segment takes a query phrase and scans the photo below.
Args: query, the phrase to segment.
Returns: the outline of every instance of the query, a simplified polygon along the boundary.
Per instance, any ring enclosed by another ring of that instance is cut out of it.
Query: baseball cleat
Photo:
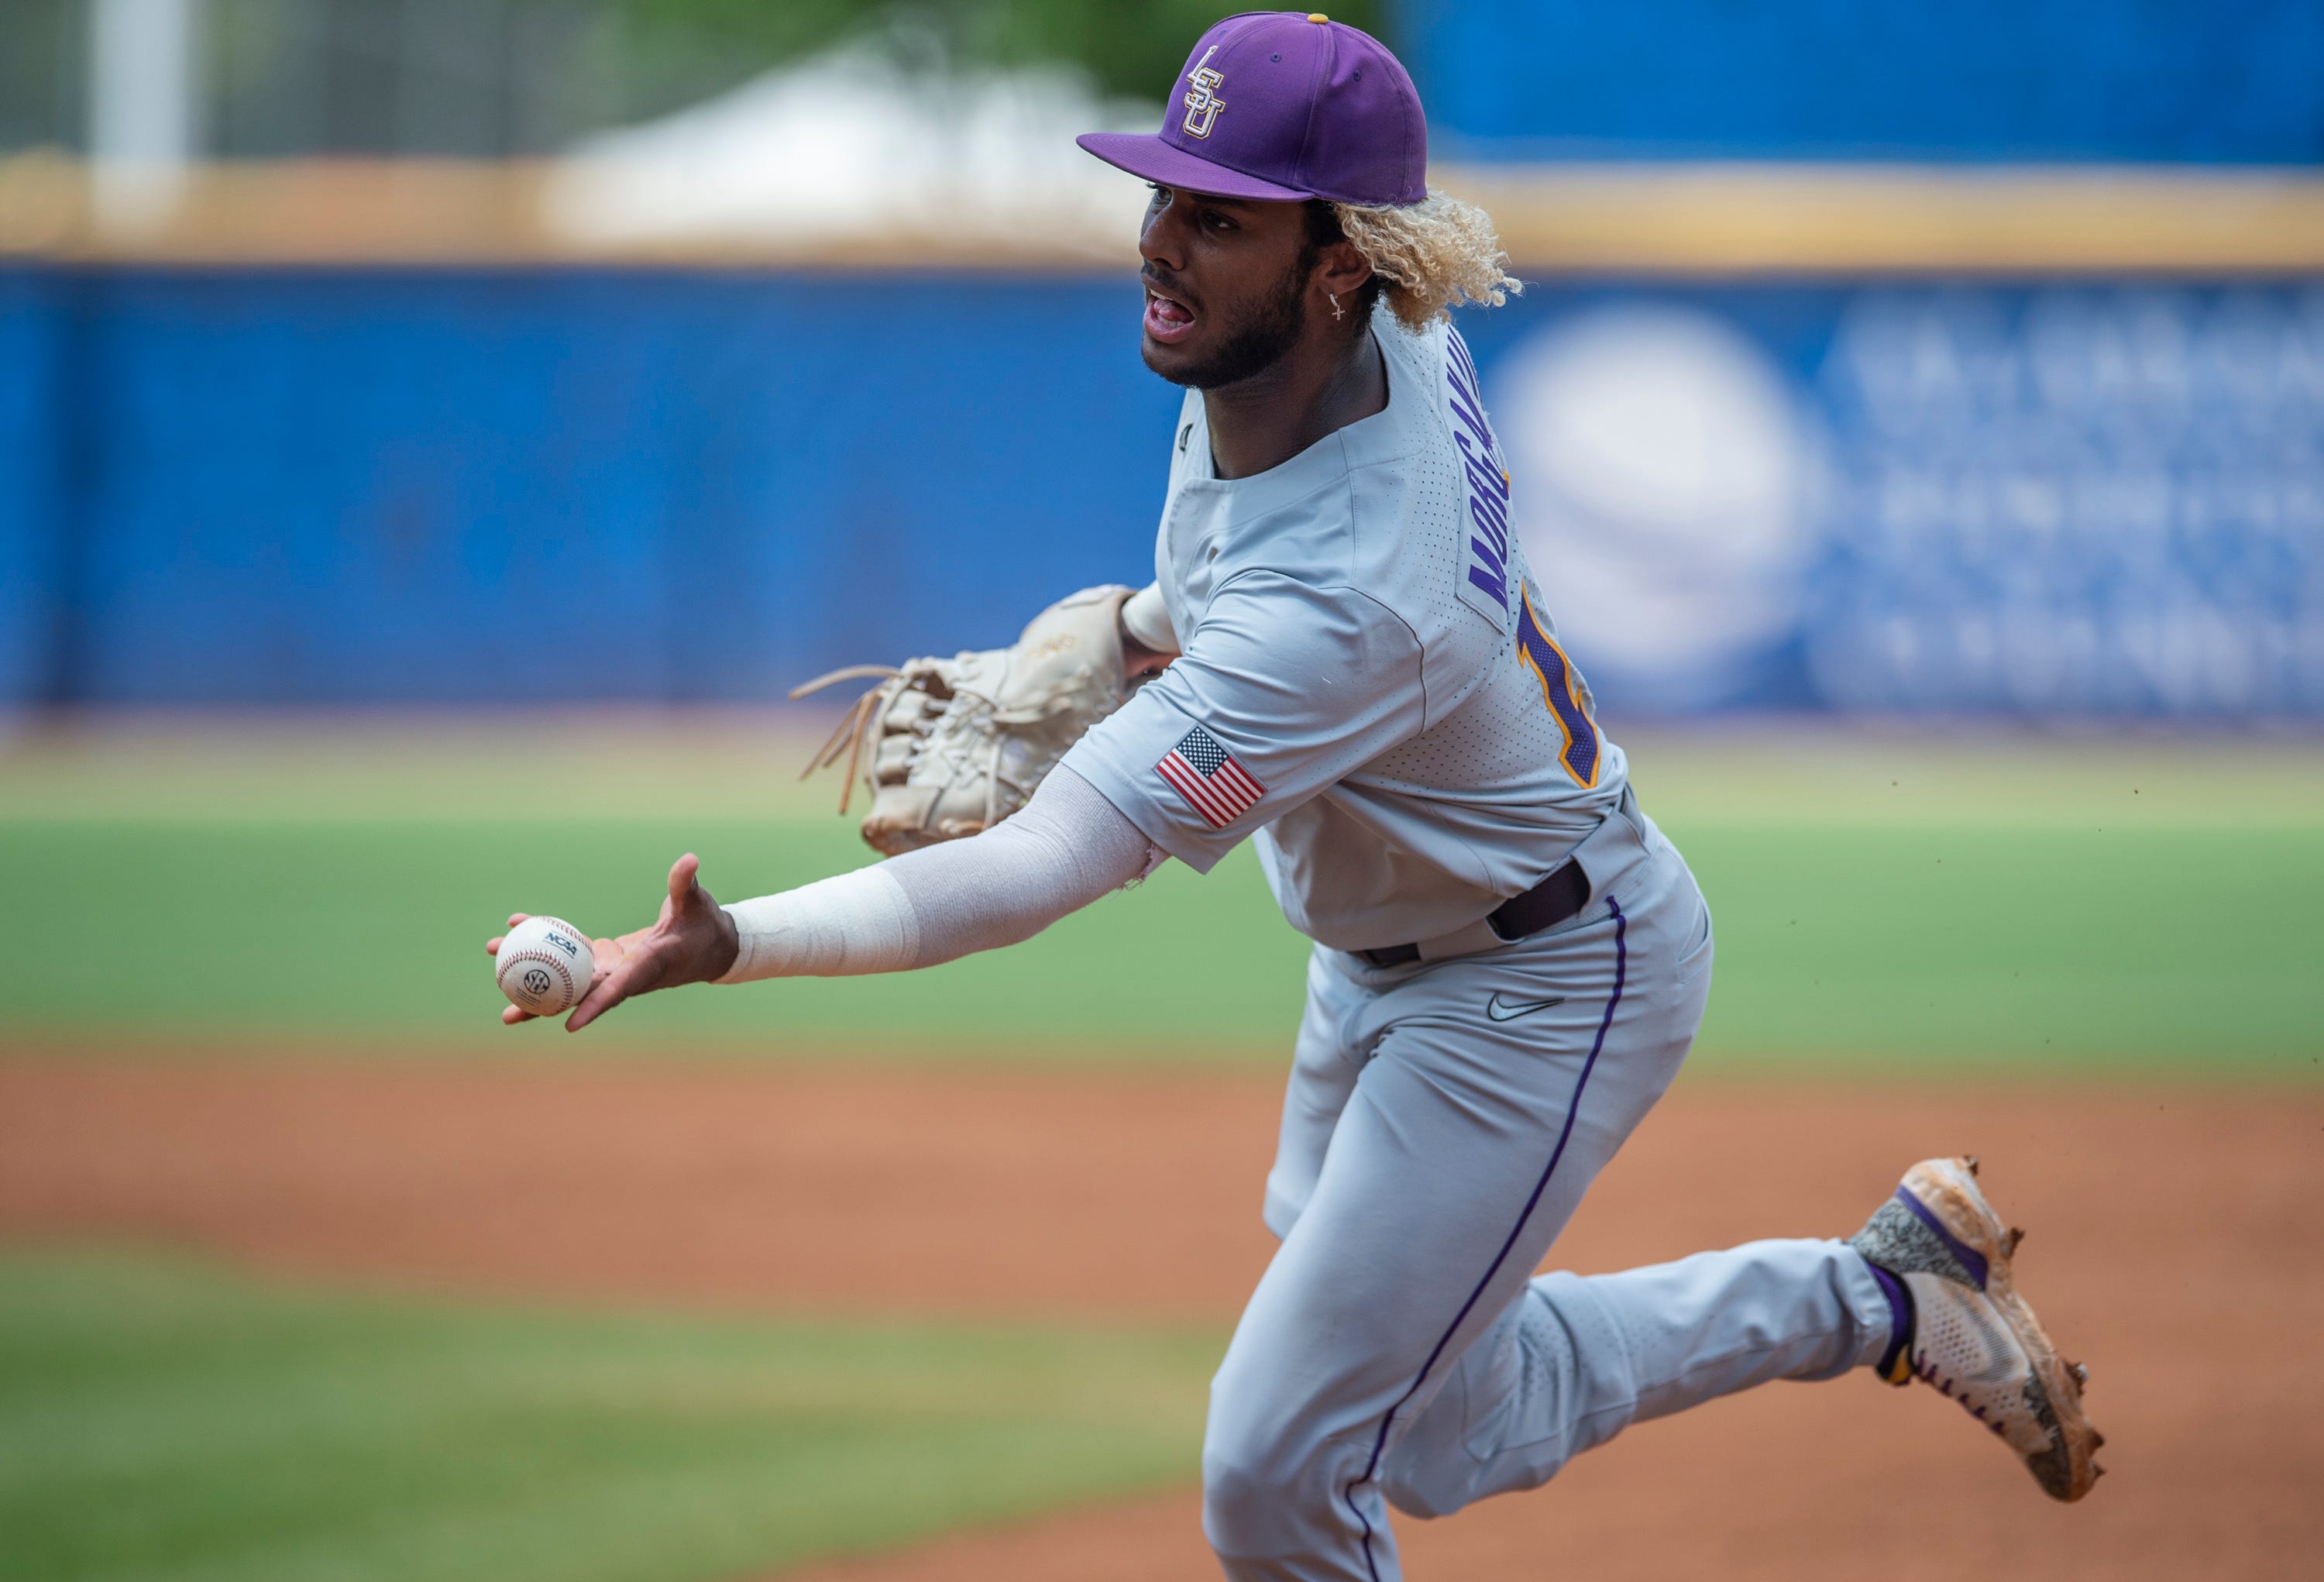
[[[1911,1336],[1881,1362],[1882,1376],[1900,1386],[1916,1376],[1952,1399],[2015,1449],[2047,1494],[2068,1503],[2085,1496],[2102,1472],[2091,1458],[2104,1440],[2085,1418],[2080,1399],[2089,1372],[2081,1364],[2063,1360],[2030,1308],[2016,1292],[2011,1259],[2024,1233],[2005,1228],[1977,1186],[1978,1160],[1966,1156],[1923,1161],[1910,1169],[1893,1197],[1849,1243],[1869,1263],[1895,1276],[1908,1290],[1914,1309]]]

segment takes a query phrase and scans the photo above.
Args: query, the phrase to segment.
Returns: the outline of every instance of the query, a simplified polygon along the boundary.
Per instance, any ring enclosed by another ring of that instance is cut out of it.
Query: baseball
[[[531,916],[510,930],[494,958],[496,981],[504,995],[521,1010],[540,1016],[556,1015],[577,1004],[590,985],[595,962],[588,936],[567,922],[555,917]]]

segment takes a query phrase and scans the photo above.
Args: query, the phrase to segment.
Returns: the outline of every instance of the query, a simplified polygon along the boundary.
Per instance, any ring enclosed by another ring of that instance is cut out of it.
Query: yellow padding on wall
[[[1433,181],[1489,209],[1521,275],[2034,274],[2324,273],[2324,171],[2150,166],[1978,167],[1705,163],[1436,167]],[[101,222],[85,166],[37,153],[0,162],[0,254],[98,262],[511,264],[628,263],[708,267],[961,268],[1093,273],[1135,265],[1135,204],[1126,212],[1118,245],[1106,235],[1021,227],[1002,239],[951,234],[943,224],[788,244],[770,237],[592,246],[558,233],[544,216],[549,164],[313,160],[200,167],[188,175],[174,202],[134,225]]]
[[[2324,269],[2324,172],[2144,166],[1959,168],[1902,166],[1720,164],[1630,165],[1447,170],[1440,183],[1492,211],[1520,273],[1639,273],[1689,275],[1824,273],[2296,273]]]

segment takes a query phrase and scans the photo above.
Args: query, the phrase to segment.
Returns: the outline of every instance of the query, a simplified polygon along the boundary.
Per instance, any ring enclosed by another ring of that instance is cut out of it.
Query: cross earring
[[[1332,303],[1334,319],[1338,320],[1344,317],[1343,310],[1338,302],[1336,294],[1327,292],[1327,296]]]

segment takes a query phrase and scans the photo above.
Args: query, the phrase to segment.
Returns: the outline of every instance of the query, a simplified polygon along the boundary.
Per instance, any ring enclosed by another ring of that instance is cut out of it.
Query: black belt
[[[1591,885],[1578,861],[1568,860],[1532,888],[1507,901],[1489,914],[1488,921],[1493,934],[1505,942],[1516,942],[1578,915],[1588,902]],[[1408,943],[1353,952],[1376,967],[1392,967],[1421,960],[1419,944]]]

